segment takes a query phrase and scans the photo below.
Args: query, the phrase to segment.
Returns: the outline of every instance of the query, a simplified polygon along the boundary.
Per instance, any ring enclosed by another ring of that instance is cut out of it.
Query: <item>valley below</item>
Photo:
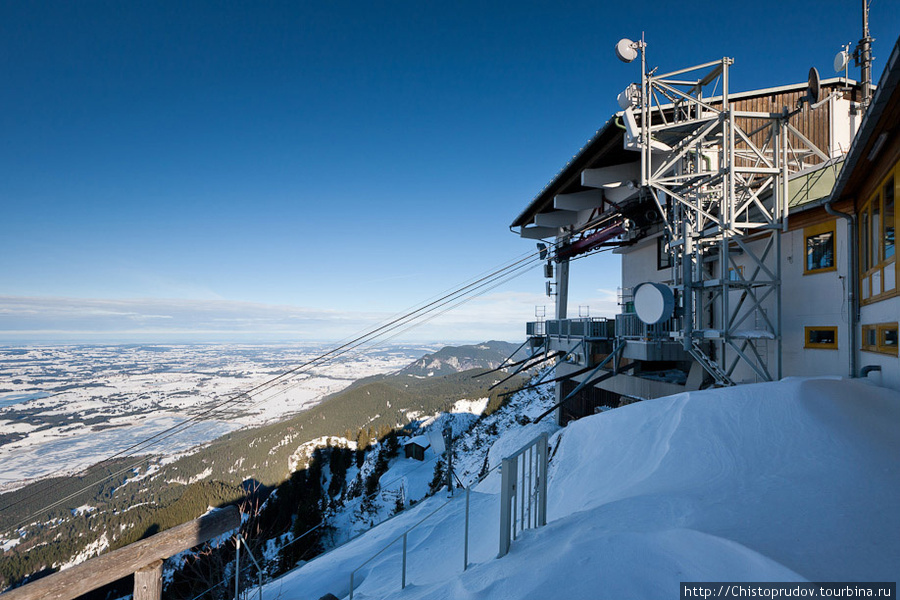
[[[325,362],[314,360],[328,349],[320,346],[91,346],[0,349],[0,476],[3,482],[0,497],[0,591],[196,518],[213,507],[236,503],[243,508],[266,501],[271,493],[322,461],[322,449],[343,448],[374,469],[377,456],[368,451],[387,437],[451,411],[488,413],[503,404],[506,392],[525,381],[519,375],[493,389],[507,374],[480,375],[500,365],[517,347],[501,341],[471,346],[387,346]],[[327,510],[335,498],[318,501],[317,511]],[[338,496],[350,493],[348,479]]]

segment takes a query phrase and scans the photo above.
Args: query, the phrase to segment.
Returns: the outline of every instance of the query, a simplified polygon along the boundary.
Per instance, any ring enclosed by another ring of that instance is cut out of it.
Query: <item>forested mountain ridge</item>
[[[28,575],[64,565],[90,546],[93,552],[122,546],[157,531],[197,517],[210,507],[246,499],[248,488],[257,488],[261,494],[289,479],[294,468],[306,467],[304,455],[298,454],[298,447],[328,435],[345,438],[361,449],[391,430],[421,417],[443,411],[461,399],[489,398],[490,406],[498,406],[502,392],[518,386],[523,379],[516,377],[490,392],[488,388],[507,375],[501,372],[474,379],[480,370],[421,378],[400,373],[361,380],[310,409],[291,418],[265,426],[238,430],[174,460],[157,457],[146,457],[95,466],[79,476],[48,479],[0,496],[0,542],[6,540],[0,572],[0,590],[16,584]],[[109,473],[123,472],[109,481],[101,482]],[[65,498],[54,510],[42,508]],[[454,352],[464,359],[466,351]]]
[[[514,353],[517,353],[513,359],[524,358],[524,351],[519,350],[519,346],[508,342],[496,341],[489,341],[481,344],[450,347],[445,347],[435,353],[427,354],[410,365],[400,370],[397,374],[425,377],[437,376],[475,369],[495,369]]]

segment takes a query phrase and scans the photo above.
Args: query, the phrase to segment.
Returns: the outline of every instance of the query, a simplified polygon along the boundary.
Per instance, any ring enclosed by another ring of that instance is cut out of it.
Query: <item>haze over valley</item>
[[[321,355],[328,347],[316,344],[290,345],[209,344],[205,345],[47,346],[20,348],[0,348],[0,492],[7,492],[45,476],[72,474],[194,417],[199,421],[143,449],[139,454],[175,454],[247,425],[258,425],[302,411],[360,378],[398,370],[437,346],[388,346],[361,354],[352,352],[312,366],[250,398],[243,397],[207,414],[209,406],[222,402]]]

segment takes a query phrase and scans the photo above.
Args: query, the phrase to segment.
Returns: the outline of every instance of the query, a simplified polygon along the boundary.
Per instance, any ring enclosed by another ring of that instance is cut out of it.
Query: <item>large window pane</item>
[[[834,267],[834,233],[830,231],[816,235],[807,237],[807,250],[806,248],[807,259],[806,270],[810,271]]]
[[[894,179],[890,178],[883,188],[884,213],[883,217],[884,221],[884,231],[883,238],[884,258],[887,259],[895,255],[895,226],[894,203]]]
[[[870,267],[869,252],[870,245],[869,240],[870,231],[869,228],[868,210],[864,209],[860,216],[860,243],[861,269],[864,274]]]
[[[872,214],[871,219],[871,230],[870,234],[871,246],[871,262],[872,266],[877,265],[882,259],[880,249],[881,231],[880,208],[880,198],[875,198],[872,203],[871,210]]]

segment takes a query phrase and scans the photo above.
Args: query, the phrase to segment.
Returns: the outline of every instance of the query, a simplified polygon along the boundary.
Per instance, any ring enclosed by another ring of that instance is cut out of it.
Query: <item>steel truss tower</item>
[[[626,110],[625,118],[631,144],[641,151],[641,192],[651,197],[663,217],[673,269],[672,278],[681,306],[681,328],[672,335],[722,385],[732,385],[737,377],[767,381],[780,379],[782,372],[781,230],[786,229],[788,207],[788,176],[829,158],[788,121],[800,107],[786,107],[779,113],[739,111],[729,99],[729,70],[734,60],[727,58],[659,75],[646,69],[642,42],[642,78],[640,90],[631,88],[633,107]]]

